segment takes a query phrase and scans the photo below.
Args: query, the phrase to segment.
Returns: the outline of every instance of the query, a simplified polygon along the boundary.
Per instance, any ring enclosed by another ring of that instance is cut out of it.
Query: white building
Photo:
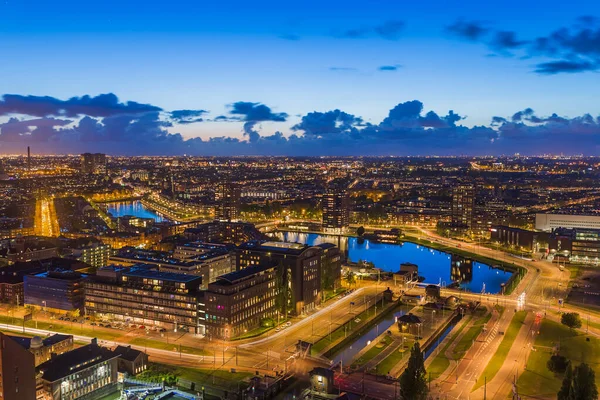
[[[536,221],[535,226],[536,230],[549,231],[558,228],[600,229],[600,216],[579,215],[557,214],[536,214]]]

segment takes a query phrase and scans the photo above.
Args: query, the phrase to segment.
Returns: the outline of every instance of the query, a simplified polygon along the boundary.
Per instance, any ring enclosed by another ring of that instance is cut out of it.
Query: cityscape
[[[600,381],[600,114],[598,107],[600,59],[600,4],[590,0],[450,3],[438,0],[423,4],[392,1],[228,2],[76,1],[6,1],[0,4],[0,264],[0,400],[472,400],[513,399],[597,400]]]

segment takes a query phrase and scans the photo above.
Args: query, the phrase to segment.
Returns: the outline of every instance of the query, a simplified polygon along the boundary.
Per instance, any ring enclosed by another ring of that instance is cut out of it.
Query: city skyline
[[[325,4],[306,2],[295,8],[266,1],[251,6],[236,1],[228,5],[237,12],[229,13],[226,5],[202,5],[178,0],[169,8],[138,2],[76,5],[68,0],[49,5],[37,1],[27,6],[9,1],[0,5],[0,47],[5,57],[0,69],[0,153],[18,153],[29,144],[39,154],[96,152],[118,155],[415,155],[600,154],[600,113],[593,100],[599,86],[596,74],[600,66],[600,9],[593,1],[551,2],[540,19],[536,2],[509,2],[501,9],[469,1],[459,8],[437,1],[429,7],[381,1],[371,4],[329,2]]]

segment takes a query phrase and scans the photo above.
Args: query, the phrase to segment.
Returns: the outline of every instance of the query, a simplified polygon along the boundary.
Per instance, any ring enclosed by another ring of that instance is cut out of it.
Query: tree
[[[552,355],[550,359],[549,359],[547,363],[547,367],[551,372],[558,373],[564,373],[566,370],[569,363],[568,359],[566,357],[559,355]]]
[[[345,280],[349,287],[350,286],[356,283],[356,281],[355,274],[351,271],[347,271],[344,277]]]
[[[411,350],[411,354],[406,368],[400,378],[400,392],[402,400],[426,400],[428,393],[426,378],[426,373],[423,355],[420,348],[419,342],[416,342]]]
[[[360,226],[360,227],[356,229],[358,230],[356,232],[358,236],[363,236],[365,232],[365,228],[362,226]]]
[[[572,329],[576,329],[581,328],[582,324],[579,314],[574,312],[569,312],[571,313],[566,313],[562,314],[561,319],[561,323],[567,326]]]
[[[568,400],[570,399],[569,394],[572,382],[572,373],[573,373],[571,364],[570,362],[567,366],[561,387],[557,395],[557,400]]]
[[[558,392],[557,399],[560,400],[597,400],[598,396],[598,393],[595,381],[595,373],[587,364],[582,363],[573,370],[572,371],[570,363],[567,368],[560,391]]]

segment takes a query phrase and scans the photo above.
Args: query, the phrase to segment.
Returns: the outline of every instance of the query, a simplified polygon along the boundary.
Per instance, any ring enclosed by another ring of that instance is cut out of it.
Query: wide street
[[[460,292],[455,289],[443,288],[442,295],[459,295],[464,299],[476,301],[481,300],[487,305],[499,304],[505,306],[506,311],[499,318],[496,314],[487,325],[488,329],[478,338],[460,361],[452,364],[439,380],[432,382],[432,392],[449,399],[482,398],[485,390],[487,398],[505,398],[513,390],[512,383],[518,372],[524,368],[532,342],[532,335],[540,321],[533,314],[559,311],[558,298],[564,298],[568,280],[568,271],[561,271],[556,264],[517,257],[497,250],[440,236],[432,231],[421,229],[421,240],[428,240],[438,245],[465,250],[475,254],[504,261],[525,268],[528,272],[513,292],[507,296]],[[386,282],[378,283],[363,281],[352,293],[341,298],[329,301],[311,314],[290,319],[291,326],[277,332],[271,331],[258,337],[230,342],[200,338],[187,334],[171,340],[172,350],[142,346],[136,343],[136,338],[145,337],[138,332],[131,332],[112,340],[101,340],[106,346],[128,345],[148,352],[152,360],[174,365],[207,368],[232,368],[251,371],[270,371],[277,370],[304,373],[315,365],[329,365],[327,360],[299,360],[292,357],[296,343],[300,340],[315,343],[380,300],[382,291],[387,287]],[[492,380],[488,381],[485,388],[481,387],[471,393],[473,387],[500,344],[503,337],[500,333],[506,331],[517,308],[529,311],[526,320],[515,340],[506,361]],[[369,393],[378,398],[393,399],[398,388],[391,382],[382,381],[368,375],[359,377],[354,374],[340,376],[338,381],[343,389]],[[47,335],[52,331],[25,327],[25,332],[29,334]],[[177,351],[177,346],[200,349],[196,354]],[[22,333],[21,326],[3,324],[1,328]],[[597,311],[586,311],[592,321],[597,321],[600,315]],[[91,341],[91,336],[75,335],[75,340],[85,342]],[[562,309],[581,311],[577,307],[563,305]],[[414,288],[413,293],[421,293],[422,289]],[[592,334],[600,334],[592,328]],[[159,337],[152,340],[163,340]]]

